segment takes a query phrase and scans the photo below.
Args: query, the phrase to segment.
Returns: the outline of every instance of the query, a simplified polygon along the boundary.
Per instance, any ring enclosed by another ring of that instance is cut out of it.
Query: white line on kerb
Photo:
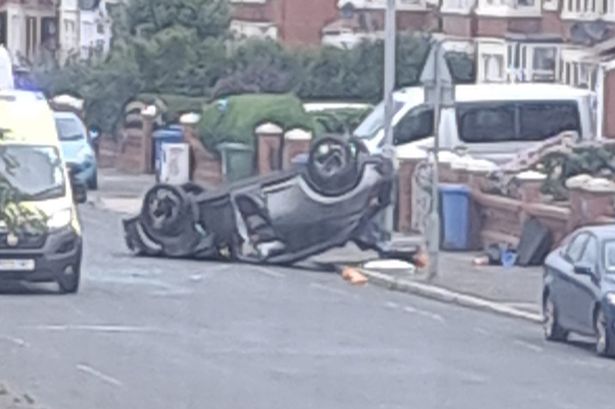
[[[75,367],[80,371],[86,373],[93,376],[106,383],[119,387],[123,385],[119,380],[111,376],[105,374],[87,365],[79,364]]]
[[[256,271],[263,274],[268,276],[271,277],[280,279],[281,278],[285,278],[285,275],[276,271],[275,270],[263,267],[256,267],[255,270]]]
[[[166,332],[158,328],[148,327],[129,326],[117,325],[38,325],[31,327],[24,327],[30,329],[46,331],[86,331],[97,332],[120,333],[162,333]]]
[[[27,347],[28,343],[24,340],[20,338],[9,336],[4,335],[0,335],[0,340],[9,342],[17,346],[22,347]]]

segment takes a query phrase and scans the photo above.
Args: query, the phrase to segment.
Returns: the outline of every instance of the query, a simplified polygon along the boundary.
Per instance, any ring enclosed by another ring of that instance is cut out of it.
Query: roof
[[[592,95],[591,91],[565,85],[555,84],[522,83],[520,84],[482,84],[460,85],[456,86],[456,102],[499,101],[550,100],[575,99]],[[418,92],[423,92],[422,87],[410,87],[397,91],[394,99],[404,101],[415,97]],[[404,98],[404,94],[409,95]]]
[[[581,231],[590,231],[593,233],[601,240],[615,239],[615,225],[611,224],[606,225],[588,226],[578,230]]]
[[[49,145],[54,145],[58,144],[58,138],[53,113],[43,95],[39,93],[11,90],[0,91],[0,130],[9,131],[4,133],[4,140],[10,142],[25,143],[23,142]]]

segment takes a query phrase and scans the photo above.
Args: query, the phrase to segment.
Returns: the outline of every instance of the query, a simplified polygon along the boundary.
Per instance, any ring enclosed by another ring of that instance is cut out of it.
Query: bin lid
[[[183,131],[180,129],[166,128],[162,128],[164,129],[159,129],[153,132],[152,136],[157,139],[170,138],[174,139],[178,139],[183,138]]]
[[[240,143],[237,143],[228,142],[224,143],[221,143],[216,146],[216,149],[220,151],[232,150],[239,151],[253,151],[253,148],[248,145]]]
[[[459,193],[468,194],[472,191],[471,190],[467,185],[459,184],[440,184],[439,187],[440,192],[445,193]]]

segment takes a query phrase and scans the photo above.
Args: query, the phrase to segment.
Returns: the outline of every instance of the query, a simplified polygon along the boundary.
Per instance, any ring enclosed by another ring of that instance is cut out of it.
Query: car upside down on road
[[[368,154],[360,141],[354,140],[347,141],[333,137],[324,137],[313,145],[305,168],[248,179],[211,191],[194,184],[175,186],[160,184],[153,187],[145,196],[141,214],[123,221],[126,243],[133,252],[140,255],[179,258],[220,259],[252,263],[290,264],[352,241],[364,250],[371,249],[383,254],[390,249],[390,236],[381,229],[378,222],[380,213],[391,203],[391,192],[394,182],[394,170],[391,160],[381,156]]]

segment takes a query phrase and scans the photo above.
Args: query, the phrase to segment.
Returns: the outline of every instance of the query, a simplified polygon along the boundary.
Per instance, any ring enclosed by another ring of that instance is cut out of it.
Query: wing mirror
[[[73,197],[73,201],[78,204],[82,204],[87,202],[87,187],[85,183],[79,180],[76,176],[75,171],[71,169],[69,172],[72,193]]]

